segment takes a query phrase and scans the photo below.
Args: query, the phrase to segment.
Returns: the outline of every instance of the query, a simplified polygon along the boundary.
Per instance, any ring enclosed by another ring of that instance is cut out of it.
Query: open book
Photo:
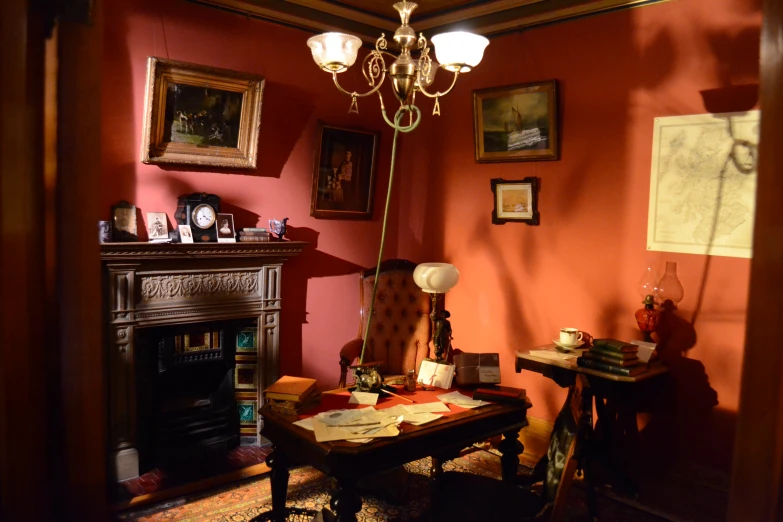
[[[456,366],[452,364],[439,363],[428,360],[423,360],[419,369],[418,382],[424,386],[432,386],[447,389],[451,388]]]

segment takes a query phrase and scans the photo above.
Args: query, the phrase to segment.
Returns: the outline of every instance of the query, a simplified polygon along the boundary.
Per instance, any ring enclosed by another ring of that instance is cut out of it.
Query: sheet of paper
[[[365,439],[369,437],[393,437],[399,434],[398,424],[402,421],[402,416],[394,417],[370,407],[356,410],[334,410],[320,413],[311,419],[317,442],[323,442],[340,440]]]
[[[310,431],[313,431],[314,429],[312,422],[312,418],[308,418],[300,420],[299,420],[293,423],[295,425],[303,428]]]
[[[447,405],[440,401],[437,402],[406,405],[404,407],[407,412],[416,414],[419,413],[441,413],[450,411]]]
[[[442,414],[426,413],[417,413],[415,414],[407,414],[403,416],[403,422],[409,423],[413,425],[422,425],[434,421],[444,416]]]
[[[437,396],[441,401],[453,404],[460,407],[470,409],[479,407],[490,404],[489,402],[479,400],[475,400],[456,391]]]
[[[375,393],[353,391],[348,403],[351,404],[376,405],[378,400],[379,395]]]

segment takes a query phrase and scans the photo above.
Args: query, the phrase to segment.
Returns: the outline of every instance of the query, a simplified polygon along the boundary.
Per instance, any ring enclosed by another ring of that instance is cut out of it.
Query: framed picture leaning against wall
[[[336,219],[371,219],[373,207],[375,176],[380,132],[334,126],[319,122],[318,135],[313,178],[310,215],[317,218]]]

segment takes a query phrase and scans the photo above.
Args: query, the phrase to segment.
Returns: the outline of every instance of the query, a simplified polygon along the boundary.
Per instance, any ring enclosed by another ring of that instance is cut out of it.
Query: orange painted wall
[[[132,2],[107,2],[103,73],[104,77],[102,150],[103,184],[97,191],[106,209],[104,219],[109,219],[110,206],[123,198],[136,204],[142,213],[166,211],[171,225],[177,196],[202,190],[222,196],[224,212],[234,212],[236,227],[264,226],[269,218],[289,217],[289,238],[312,242],[306,252],[286,264],[283,271],[283,311],[281,321],[281,372],[314,376],[325,386],[336,384],[339,376],[338,353],[342,344],[357,335],[359,306],[357,274],[360,267],[375,266],[380,232],[380,221],[387,184],[392,135],[378,117],[376,99],[360,102],[361,116],[347,115],[350,98],[337,92],[328,75],[317,68],[306,45],[307,33],[180,0],[136,0]],[[147,56],[156,56],[259,74],[266,78],[259,149],[259,167],[253,171],[214,172],[174,167],[164,168],[140,163],[139,156]],[[374,221],[317,220],[309,216],[317,121],[382,130]],[[361,86],[359,72],[342,74],[346,86]],[[395,256],[396,226],[391,225],[389,256]]]
[[[441,100],[442,116],[429,126],[422,144],[404,158],[405,168],[422,176],[406,181],[411,200],[402,203],[398,252],[403,256],[453,262],[461,272],[461,282],[448,295],[456,346],[466,351],[501,352],[503,383],[525,387],[534,404],[531,415],[553,420],[566,392],[536,373],[514,374],[514,352],[550,342],[561,326],[577,327],[600,337],[639,338],[633,314],[642,305],[635,286],[649,262],[663,273],[665,260],[675,261],[685,291],[667,358],[672,364],[674,397],[661,397],[655,413],[641,417],[648,443],[671,456],[678,454],[707,465],[728,469],[739,391],[750,261],[744,259],[652,252],[645,250],[653,124],[654,117],[741,110],[748,100],[728,93],[721,108],[706,108],[699,91],[758,82],[759,2],[738,0],[681,0],[559,24],[493,39],[479,68],[461,78],[453,93]],[[549,162],[479,164],[474,161],[472,90],[556,78],[560,86],[561,160]],[[491,178],[520,179],[530,175],[541,178],[540,227],[519,224],[491,225]]]

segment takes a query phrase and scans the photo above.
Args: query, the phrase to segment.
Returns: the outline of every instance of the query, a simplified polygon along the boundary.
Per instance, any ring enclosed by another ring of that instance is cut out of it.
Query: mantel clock
[[[178,225],[190,225],[193,233],[194,242],[216,242],[217,238],[216,227],[215,223],[217,214],[220,212],[220,197],[214,194],[200,193],[195,193],[178,197],[178,204],[175,214],[175,219]]]

